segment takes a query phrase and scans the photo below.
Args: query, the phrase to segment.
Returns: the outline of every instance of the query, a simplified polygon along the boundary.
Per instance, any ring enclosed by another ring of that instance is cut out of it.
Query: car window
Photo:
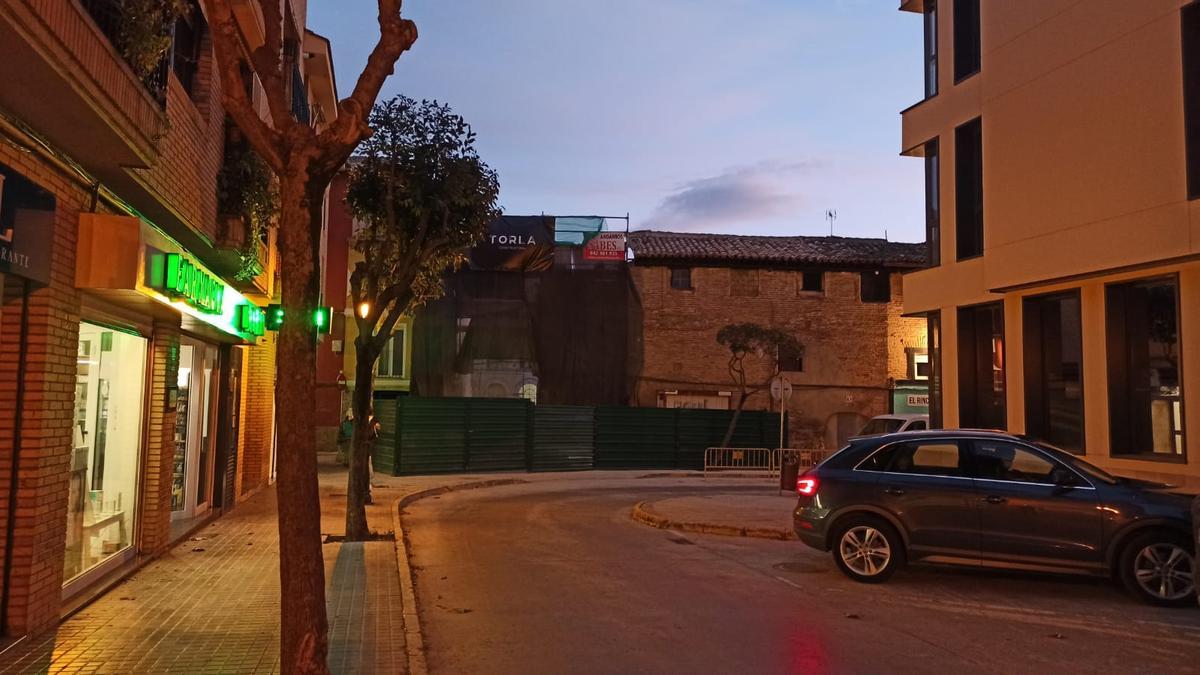
[[[964,475],[960,450],[958,443],[951,441],[924,441],[892,444],[869,459],[859,468],[895,473],[960,477]]]
[[[874,418],[865,425],[860,432],[859,435],[863,436],[893,433],[899,430],[903,424],[903,420],[891,418]]]
[[[1119,482],[1116,477],[1068,452],[1040,441],[1033,444],[1050,454],[1060,461],[1067,464],[1091,478],[1109,485],[1115,485]]]
[[[978,440],[972,443],[973,448],[972,453],[977,477],[983,479],[1048,484],[1053,485],[1062,474],[1055,469],[1061,469],[1060,465],[1039,454],[1011,442]]]
[[[907,430],[911,431],[926,430],[926,422],[923,420],[916,420],[911,423]]]

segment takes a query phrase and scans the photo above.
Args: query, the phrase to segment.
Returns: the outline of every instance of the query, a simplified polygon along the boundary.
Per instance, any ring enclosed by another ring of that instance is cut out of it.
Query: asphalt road
[[[771,673],[1030,672],[1200,672],[1200,609],[1170,610],[1143,606],[1106,581],[913,566],[882,585],[861,585],[840,576],[829,557],[796,543],[678,533],[648,528],[629,519],[630,507],[639,500],[747,487],[719,487],[674,479],[598,481],[584,475],[547,482],[454,493],[412,504],[407,512],[428,661],[432,673]]]

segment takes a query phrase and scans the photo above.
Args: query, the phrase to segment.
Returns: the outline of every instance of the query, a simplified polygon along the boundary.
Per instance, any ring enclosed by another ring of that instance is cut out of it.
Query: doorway
[[[172,492],[172,521],[187,520],[206,515],[211,509],[212,503],[216,432],[216,407],[219,366],[219,352],[218,347],[184,337],[181,341],[177,385],[177,397]]]

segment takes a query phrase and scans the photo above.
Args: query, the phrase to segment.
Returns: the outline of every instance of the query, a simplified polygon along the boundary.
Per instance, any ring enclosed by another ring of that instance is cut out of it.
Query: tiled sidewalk
[[[278,547],[275,492],[271,488],[246,501],[60,625],[57,630],[23,642],[0,656],[0,673],[274,673],[279,671]],[[378,542],[324,545],[330,629],[329,666],[334,673],[399,673],[406,669],[404,635],[394,545],[390,540]],[[322,492],[334,491],[339,481],[336,473],[323,467]],[[371,514],[373,529],[391,531],[382,516],[388,511],[384,506]],[[341,514],[327,513],[322,523],[337,524]]]

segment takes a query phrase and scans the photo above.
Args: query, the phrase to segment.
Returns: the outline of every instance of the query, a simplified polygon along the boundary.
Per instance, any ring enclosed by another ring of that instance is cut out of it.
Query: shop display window
[[[98,325],[83,323],[80,328],[73,430],[73,446],[70,468],[64,577],[68,581],[93,569],[131,547],[135,523],[141,452],[147,341],[141,337]]]

